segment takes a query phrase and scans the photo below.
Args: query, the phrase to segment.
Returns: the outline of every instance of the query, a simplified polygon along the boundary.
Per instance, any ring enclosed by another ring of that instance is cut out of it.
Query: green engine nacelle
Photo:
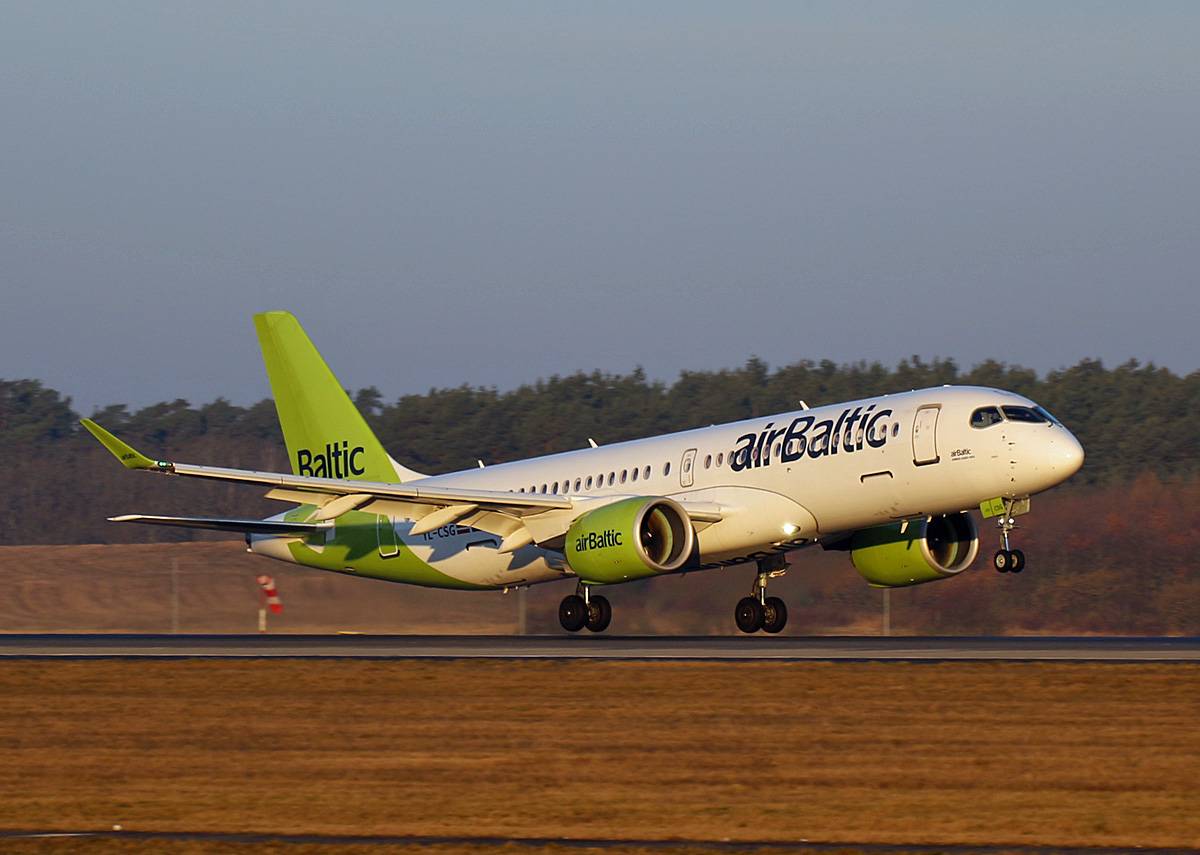
[[[976,557],[978,546],[978,533],[972,516],[967,511],[926,520],[908,521],[862,530],[854,534],[851,541],[851,558],[858,571],[873,587],[904,587],[950,577],[966,569]]]
[[[659,497],[634,497],[616,502],[586,513],[573,523],[566,535],[565,554],[571,570],[586,583],[608,584],[668,573],[681,568],[691,555],[695,541],[694,529],[684,509],[672,500]]]

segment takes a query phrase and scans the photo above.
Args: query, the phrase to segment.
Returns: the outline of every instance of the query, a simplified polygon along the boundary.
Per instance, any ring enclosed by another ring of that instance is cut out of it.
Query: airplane
[[[437,475],[410,470],[386,452],[296,319],[286,312],[270,312],[253,316],[292,467],[288,474],[152,460],[89,419],[81,423],[129,469],[254,485],[294,506],[265,520],[124,515],[111,520],[241,532],[251,553],[318,569],[428,587],[476,590],[510,589],[565,579],[576,580],[575,591],[560,602],[559,621],[568,632],[607,630],[613,614],[604,587],[654,576],[752,564],[758,569],[750,593],[735,604],[735,624],[744,633],[779,633],[787,623],[787,604],[767,593],[769,580],[786,572],[790,552],[815,545],[845,552],[869,585],[885,588],[910,586],[959,576],[976,558],[980,538],[971,510],[996,519],[1002,545],[992,559],[996,571],[1020,573],[1026,557],[1009,542],[1017,517],[1030,511],[1030,497],[1065,481],[1081,467],[1085,452],[1071,432],[1037,403],[1013,393],[985,387],[942,386],[811,408],[651,437],[504,463]]]

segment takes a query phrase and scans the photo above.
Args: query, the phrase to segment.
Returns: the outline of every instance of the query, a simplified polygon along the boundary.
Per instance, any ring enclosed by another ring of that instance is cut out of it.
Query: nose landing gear
[[[786,558],[782,555],[775,555],[758,561],[758,572],[750,595],[741,599],[735,609],[735,620],[738,627],[743,633],[751,634],[761,630],[770,633],[778,633],[786,626],[788,616],[785,603],[779,598],[766,596],[767,579],[783,575],[786,571]]]
[[[1004,510],[997,521],[997,526],[1000,532],[1003,543],[1003,548],[997,551],[993,558],[993,566],[999,573],[1019,573],[1024,569],[1026,562],[1024,554],[1020,549],[1010,549],[1010,533],[1018,527],[1015,522],[1015,516],[1028,512],[1029,506],[1029,499],[1003,499]]]

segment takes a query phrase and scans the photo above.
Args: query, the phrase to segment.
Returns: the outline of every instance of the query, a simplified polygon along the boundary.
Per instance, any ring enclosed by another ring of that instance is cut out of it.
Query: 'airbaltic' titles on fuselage
[[[337,478],[347,478],[353,475],[362,475],[366,470],[357,463],[358,456],[364,453],[364,447],[360,446],[350,449],[347,441],[342,441],[339,445],[336,441],[326,445],[324,451],[315,454],[309,449],[298,449],[297,454],[297,474],[303,476]]]
[[[601,532],[589,532],[577,537],[575,551],[580,552],[622,545],[622,534],[618,531],[611,529]]]
[[[737,439],[738,445],[730,455],[730,466],[735,471],[770,465],[773,449],[777,440],[781,441],[779,459],[785,463],[796,462],[806,455],[812,458],[838,453],[839,448],[846,453],[862,450],[865,444],[874,449],[884,445],[889,435],[889,424],[885,419],[893,413],[889,408],[873,413],[874,403],[864,411],[862,407],[848,408],[842,411],[836,421],[829,419],[818,421],[811,415],[796,417],[787,428],[774,428],[774,422],[768,423],[760,433],[745,434]]]

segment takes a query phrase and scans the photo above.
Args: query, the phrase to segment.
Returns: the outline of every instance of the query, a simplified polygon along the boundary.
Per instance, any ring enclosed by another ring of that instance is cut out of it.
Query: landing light
[[[798,531],[798,527],[790,523],[782,525],[782,530],[785,536],[790,536],[794,534]]]

